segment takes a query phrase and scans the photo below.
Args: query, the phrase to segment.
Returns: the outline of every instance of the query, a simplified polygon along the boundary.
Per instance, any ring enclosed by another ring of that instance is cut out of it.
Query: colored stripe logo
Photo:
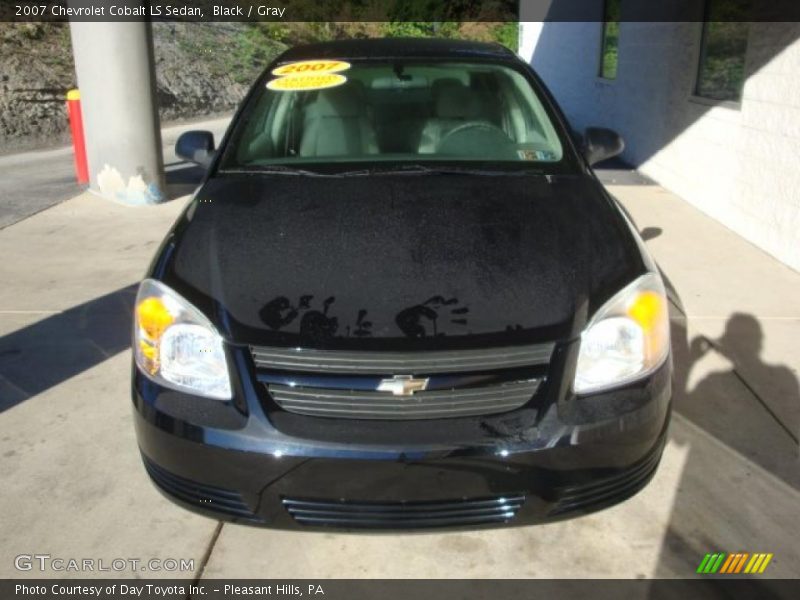
[[[752,554],[744,552],[732,553],[729,554],[720,552],[718,553],[707,553],[696,570],[697,573],[706,574],[757,574],[764,573],[773,556],[773,553],[754,553]]]

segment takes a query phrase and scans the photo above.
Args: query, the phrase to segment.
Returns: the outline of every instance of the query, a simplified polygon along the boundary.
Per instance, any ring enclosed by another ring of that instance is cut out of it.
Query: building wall
[[[574,128],[579,131],[592,124],[617,130],[627,142],[623,158],[647,175],[796,270],[800,270],[800,23],[754,23],[750,24],[744,89],[739,106],[693,98],[702,28],[702,23],[620,23],[618,74],[613,82],[598,78],[602,23],[550,22],[521,23],[520,54],[534,66],[558,100]]]

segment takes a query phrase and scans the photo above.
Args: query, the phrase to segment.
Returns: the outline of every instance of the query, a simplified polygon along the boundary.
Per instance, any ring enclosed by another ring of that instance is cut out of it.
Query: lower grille
[[[441,527],[509,522],[514,517],[525,501],[523,494],[470,500],[459,500],[428,502],[388,503],[370,503],[283,498],[282,503],[292,518],[300,524],[309,525],[354,528],[375,528],[392,529]]]
[[[222,513],[231,516],[251,520],[256,518],[252,511],[247,507],[239,492],[202,484],[180,477],[165,470],[143,456],[143,461],[146,469],[153,482],[166,493],[183,502],[201,509]]]
[[[397,420],[449,418],[506,412],[521,407],[532,398],[539,386],[539,379],[471,388],[419,392],[411,396],[397,396],[390,393],[295,387],[273,384],[268,385],[268,390],[277,404],[287,411],[310,416],[362,419],[382,419]]]

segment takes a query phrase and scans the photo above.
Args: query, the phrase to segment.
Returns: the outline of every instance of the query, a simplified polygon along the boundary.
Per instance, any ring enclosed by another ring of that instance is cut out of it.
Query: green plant
[[[382,35],[389,37],[442,37],[449,38],[458,37],[458,32],[459,24],[455,22],[401,21],[391,21],[383,24]]]
[[[257,24],[248,26],[234,36],[229,51],[225,57],[225,69],[235,82],[245,84],[250,83],[256,75],[280,53],[286,46],[280,41],[276,41],[273,36],[282,34],[274,28],[265,28]]]
[[[505,22],[495,27],[492,31],[494,41],[495,41],[505,46],[516,53],[519,46],[519,27],[518,22],[514,21],[515,22]]]

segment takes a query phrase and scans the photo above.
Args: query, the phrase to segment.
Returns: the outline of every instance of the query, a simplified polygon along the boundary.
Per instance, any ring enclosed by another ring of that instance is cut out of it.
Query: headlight
[[[206,317],[179,295],[158,281],[147,279],[142,282],[137,295],[135,311],[134,336],[134,353],[137,366],[147,377],[166,387],[220,400],[228,400],[232,397],[229,374],[221,337]]]
[[[597,311],[581,335],[579,355],[573,388],[576,394],[593,393],[622,385],[641,378],[655,371],[665,360],[669,351],[669,325],[667,299],[660,276],[656,273],[647,273],[616,294]]]

